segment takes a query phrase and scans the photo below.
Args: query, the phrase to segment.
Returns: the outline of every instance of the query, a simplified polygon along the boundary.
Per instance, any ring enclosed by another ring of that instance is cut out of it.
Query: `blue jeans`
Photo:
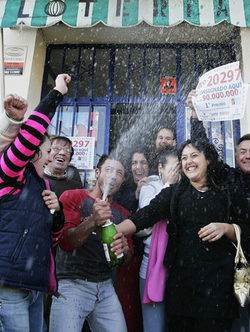
[[[40,292],[36,291],[22,290],[13,288],[5,287],[0,287],[0,332],[25,332],[23,331],[42,332],[43,330],[43,298],[44,294]]]
[[[67,332],[72,331],[77,332],[81,332],[84,320],[85,321],[86,318],[92,331],[97,332],[107,332],[114,331],[125,332],[127,331],[126,324],[121,305],[115,292],[111,279],[103,282],[88,282],[90,281],[76,279],[76,280],[65,279],[59,281],[59,293],[62,295],[58,298],[53,297],[53,298],[50,316],[50,332]]]
[[[142,303],[143,293],[145,285],[145,279],[141,278],[140,279],[140,291],[141,303],[143,319],[143,331],[146,332],[163,332],[167,331],[167,325],[166,314],[165,303],[163,302],[152,303],[144,304]]]

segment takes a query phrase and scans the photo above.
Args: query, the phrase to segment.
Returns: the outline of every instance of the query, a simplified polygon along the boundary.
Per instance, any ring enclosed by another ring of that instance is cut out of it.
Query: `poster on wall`
[[[241,77],[241,71],[239,67],[239,60],[210,70],[199,78],[199,82],[196,88],[196,96],[192,97],[193,104],[196,110],[199,120],[204,121],[222,121],[242,119],[244,115],[246,104],[248,85],[244,83]]]
[[[86,137],[75,136],[71,137],[67,137],[72,141],[72,145],[74,149],[74,154],[72,158],[71,163],[76,167],[81,170],[88,170],[93,169],[94,163],[94,156],[95,142],[95,138],[93,137]]]
[[[4,74],[7,75],[23,75],[24,68],[26,57],[27,51],[27,47],[25,46],[5,46],[4,49]]]
[[[177,82],[176,78],[172,77],[163,77],[165,78],[161,78],[161,83],[160,81],[161,89],[161,94],[165,95],[170,94],[171,94],[175,95],[177,92]]]

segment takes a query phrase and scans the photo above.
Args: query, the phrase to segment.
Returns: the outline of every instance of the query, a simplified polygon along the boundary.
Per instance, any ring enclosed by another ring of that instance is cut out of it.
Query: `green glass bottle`
[[[122,264],[124,258],[124,254],[123,253],[117,256],[111,250],[110,244],[112,243],[114,239],[113,238],[116,233],[117,235],[117,231],[114,224],[108,219],[105,224],[102,225],[101,232],[101,236],[105,254],[108,264],[112,267]]]

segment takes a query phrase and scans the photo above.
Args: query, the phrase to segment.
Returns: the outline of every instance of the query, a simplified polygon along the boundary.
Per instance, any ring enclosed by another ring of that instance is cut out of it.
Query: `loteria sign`
[[[3,28],[14,27],[20,25],[24,25],[34,27],[45,27],[61,22],[71,27],[89,27],[101,22],[106,25],[112,27],[125,27],[138,25],[143,21],[150,25],[157,26],[174,26],[185,21],[193,25],[202,26],[212,26],[225,21],[230,24],[241,27],[250,27],[250,0],[142,0],[0,0],[0,26]]]

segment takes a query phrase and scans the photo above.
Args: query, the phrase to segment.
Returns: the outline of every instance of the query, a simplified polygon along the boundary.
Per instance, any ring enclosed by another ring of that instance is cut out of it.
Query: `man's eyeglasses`
[[[52,146],[51,149],[58,153],[61,151],[62,151],[66,154],[70,154],[72,153],[72,149],[71,148],[67,148],[59,146]]]

